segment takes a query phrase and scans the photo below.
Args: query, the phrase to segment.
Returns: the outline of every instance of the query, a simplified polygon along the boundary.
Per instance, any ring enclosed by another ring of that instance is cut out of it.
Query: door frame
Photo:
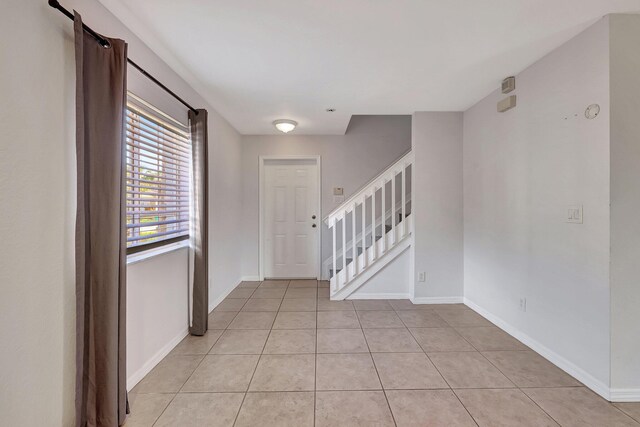
[[[317,167],[317,185],[318,189],[317,193],[318,203],[318,237],[317,242],[316,279],[320,280],[322,257],[322,203],[321,159],[321,155],[261,155],[259,158],[259,280],[264,281],[264,262],[265,258],[264,253],[264,218],[265,214],[264,207],[265,162],[273,160],[315,160]]]

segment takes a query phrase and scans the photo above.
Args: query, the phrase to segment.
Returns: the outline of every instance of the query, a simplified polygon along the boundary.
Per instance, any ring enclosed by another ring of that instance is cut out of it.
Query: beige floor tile
[[[248,298],[225,298],[219,305],[215,307],[214,312],[225,311],[237,312],[241,310]]]
[[[566,373],[539,355],[531,351],[497,351],[495,352],[483,352],[484,355],[505,375],[515,384],[519,387],[551,387],[574,386],[581,386],[582,384]]]
[[[383,386],[386,389],[429,389],[448,388],[447,384],[432,363],[424,353],[376,353],[372,354],[376,368]]]
[[[263,352],[265,354],[292,354],[315,353],[316,341],[316,329],[277,330],[273,329],[271,332]]]
[[[638,423],[618,409],[591,391],[583,387],[572,387],[570,388],[553,388],[523,389],[522,391],[535,401],[543,410],[564,427],[611,427],[638,426]]]
[[[241,408],[236,422],[235,427],[312,427],[314,424],[314,392],[280,392],[278,393],[270,392],[268,393],[247,393]]]
[[[136,387],[136,393],[173,393],[178,392],[200,363],[204,356],[184,355],[172,355],[166,357],[148,373]]]
[[[255,312],[266,311],[278,311],[282,300],[280,299],[266,299],[251,298],[247,302],[243,307],[241,311],[251,311]]]
[[[369,351],[365,338],[361,329],[317,329],[317,353],[368,353]]]
[[[381,389],[381,385],[370,354],[318,354],[316,362],[316,390],[362,390]]]
[[[239,288],[247,288],[254,289],[258,287],[263,282],[255,281],[243,281],[236,287]]]
[[[317,299],[313,298],[307,298],[303,299],[287,299],[283,300],[281,305],[279,311],[310,311],[315,312],[317,307]]]
[[[316,329],[316,312],[279,312],[273,325],[273,329]]]
[[[455,395],[451,390],[387,390],[386,394],[394,417],[398,427],[475,427],[476,424]]]
[[[282,299],[286,291],[286,288],[258,288],[253,294],[251,298],[256,299]]]
[[[421,348],[406,328],[391,328],[389,329],[364,329],[364,333],[371,352],[422,352]]]
[[[289,287],[286,292],[284,296],[285,299],[294,298],[317,298],[317,288],[293,288]]]
[[[237,414],[244,397],[244,393],[182,393],[177,395],[164,412],[154,427],[200,427],[204,426],[219,427],[233,426]]]
[[[503,389],[497,390],[483,389],[479,390],[456,390],[456,393],[465,407],[475,419],[479,426],[496,427],[505,427],[520,426],[524,427],[559,426],[556,422],[552,419],[521,391],[516,389]]]
[[[427,304],[413,304],[409,299],[405,299],[401,300],[390,300],[389,302],[395,311],[396,310],[430,310],[434,306]]]
[[[429,357],[452,388],[508,388],[514,386],[506,377],[479,353],[475,352],[441,352],[439,353],[429,353]]]
[[[359,311],[372,310],[383,311],[394,310],[390,303],[386,300],[353,300],[354,308]]]
[[[246,299],[250,297],[251,297],[254,292],[254,289],[248,288],[237,288],[233,290],[228,294],[227,299]]]
[[[318,288],[317,291],[317,298],[320,299],[324,299],[328,300],[330,297],[330,289],[328,288],[323,288],[325,287],[321,288]]]
[[[132,413],[128,416],[124,425],[126,427],[148,427],[152,426],[172,400],[176,394],[133,394],[129,393],[129,402]]]
[[[346,300],[338,301],[332,301],[324,299],[320,299],[317,303],[318,303],[318,311],[350,311],[354,310],[353,303],[354,302]]]
[[[395,311],[361,311],[357,313],[362,328],[402,328],[404,325],[398,316]]]
[[[227,329],[270,329],[276,316],[276,312],[239,312]]]
[[[319,311],[317,314],[317,327],[324,329],[344,329],[361,328],[355,311]]]
[[[628,415],[633,418],[640,423],[640,402],[627,402],[623,403],[619,403],[613,404]]]
[[[490,326],[486,327],[459,327],[455,329],[470,343],[479,351],[510,350],[529,350],[526,346],[502,330],[494,326]]]
[[[318,281],[316,280],[291,280],[289,283],[289,288],[316,288],[318,285]]]
[[[259,362],[249,388],[250,391],[307,391],[314,390],[315,362],[315,355],[310,354],[308,355],[262,355]]]
[[[450,326],[434,312],[430,310],[403,310],[401,311],[397,311],[398,316],[401,318],[404,325],[410,328],[415,327],[445,327]]]
[[[226,330],[209,352],[212,354],[261,354],[270,331],[268,330]]]
[[[469,309],[464,309],[436,310],[436,313],[450,325],[455,327],[462,326],[493,326],[491,323],[475,312]]]
[[[373,426],[380,427],[387,426],[394,427],[394,422],[390,410],[383,392],[379,391],[323,391],[316,394],[316,427],[323,427],[345,426],[354,427],[368,427]]]
[[[463,338],[457,331],[450,327],[445,328],[410,328],[410,331],[416,340],[425,352],[460,351],[475,351],[474,347]]]
[[[287,280],[268,280],[263,282],[262,282],[260,286],[258,286],[262,289],[285,289],[288,287],[289,281]]]
[[[236,316],[238,312],[217,312],[213,311],[215,312],[209,313],[208,324],[209,329],[226,329],[228,326]]]
[[[246,391],[257,363],[259,356],[255,355],[207,355],[183,387],[181,392],[242,392]]]
[[[172,351],[171,354],[175,355],[180,354],[185,355],[192,354],[190,355],[207,354],[211,348],[223,333],[223,330],[213,330],[209,329],[203,336],[195,336],[189,335],[182,340]]]

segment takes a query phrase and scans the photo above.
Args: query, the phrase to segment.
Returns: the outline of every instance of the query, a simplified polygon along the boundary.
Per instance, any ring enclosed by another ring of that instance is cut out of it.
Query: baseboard
[[[209,313],[210,313],[237,287],[239,283],[243,281],[248,281],[243,278],[241,278],[236,285],[232,286],[224,292],[218,297],[209,304]]]
[[[410,295],[407,293],[361,293],[357,294],[353,294],[346,298],[348,300],[377,299],[409,299]]]
[[[459,304],[464,302],[463,297],[414,297],[410,299],[413,304]]]
[[[610,389],[610,400],[613,402],[640,402],[640,389]]]
[[[242,276],[240,280],[241,281],[260,281],[260,277],[256,275],[257,276]]]
[[[593,391],[602,397],[607,400],[612,400],[611,391],[609,387],[576,365],[521,331],[502,319],[489,312],[467,298],[464,298],[464,303],[469,307],[488,320],[532,349],[553,364],[578,380]]]
[[[127,390],[129,391],[140,381],[166,356],[188,335],[188,327],[187,327],[166,344],[155,354],[139,369],[127,378]]]

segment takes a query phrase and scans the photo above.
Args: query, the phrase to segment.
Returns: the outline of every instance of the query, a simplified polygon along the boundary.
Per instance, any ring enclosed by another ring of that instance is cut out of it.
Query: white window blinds
[[[189,132],[185,126],[154,109],[144,107],[144,102],[130,95],[126,113],[126,167],[127,171],[126,196],[127,246],[133,251],[186,238],[189,234],[190,199],[189,190],[189,183],[191,156],[191,144]]]

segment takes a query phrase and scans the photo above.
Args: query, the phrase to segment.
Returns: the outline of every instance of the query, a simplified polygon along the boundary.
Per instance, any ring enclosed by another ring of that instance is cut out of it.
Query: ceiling
[[[206,100],[242,134],[276,134],[271,121],[284,117],[298,121],[297,134],[344,134],[352,114],[410,114],[416,111],[464,111],[497,87],[502,78],[519,72],[606,14],[616,12],[640,12],[640,0],[269,0],[134,0],[99,0],[191,85],[202,93]],[[325,112],[326,108],[336,108],[334,113]]]

